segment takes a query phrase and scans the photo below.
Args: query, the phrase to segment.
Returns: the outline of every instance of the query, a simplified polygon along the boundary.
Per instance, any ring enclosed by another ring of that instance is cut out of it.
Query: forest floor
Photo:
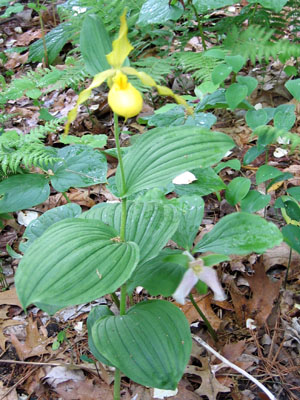
[[[232,256],[230,261],[222,264],[218,271],[229,300],[222,302],[215,301],[210,293],[202,296],[195,294],[197,304],[217,333],[218,341],[214,342],[190,301],[181,307],[191,325],[192,332],[198,334],[221,354],[259,380],[280,400],[300,400],[300,290],[300,255],[294,251],[290,254],[290,248],[284,243],[262,255]],[[108,295],[92,303],[67,308],[51,317],[36,307],[30,307],[26,316],[23,312],[14,288],[14,276],[19,260],[11,258],[6,249],[7,243],[16,251],[32,212],[42,213],[52,208],[66,203],[64,196],[53,189],[47,201],[31,210],[14,213],[14,219],[8,220],[1,232],[0,249],[3,277],[8,287],[0,293],[0,400],[37,399],[63,399],[67,400],[112,399],[113,370],[94,361],[88,347],[86,320],[91,307],[96,304],[105,304],[114,307]],[[151,389],[140,386],[130,381],[125,376],[122,380],[122,400],[166,398],[181,400],[207,399],[212,400],[266,400],[267,396],[250,381],[224,364],[195,343],[190,364],[179,385],[177,394],[164,393],[166,397],[161,397]],[[287,79],[282,73],[282,66],[277,60],[265,66],[257,64],[255,75],[264,74],[264,85],[251,96],[252,104],[260,103],[265,107],[272,107],[292,101],[284,86]],[[237,147],[228,158],[237,158],[242,162],[244,154],[254,143],[250,130],[239,112],[217,110],[218,121],[211,129],[224,132],[235,140]],[[269,164],[283,171],[293,172],[294,177],[269,193],[272,198],[266,217],[280,227],[285,223],[280,214],[272,205],[277,197],[284,193],[287,184],[300,185],[300,161],[298,152],[286,155],[274,155],[277,146],[269,146]],[[4,39],[0,45],[3,50],[16,43],[20,46],[27,46],[42,35],[38,18],[33,16],[28,19],[9,18],[2,21],[0,26]],[[39,122],[39,107],[29,98],[23,97],[5,104],[5,113],[17,114],[5,127],[29,132]],[[106,104],[106,94],[100,93],[102,104],[93,117],[93,125],[87,112],[81,112],[72,128],[72,132],[107,133],[112,140],[112,114]],[[102,184],[87,188],[70,189],[67,196],[86,211],[97,203],[116,199]],[[206,232],[223,216],[235,210],[223,199],[220,204],[215,195],[204,196],[206,208],[198,239]],[[75,103],[78,95],[72,89],[48,92],[43,99],[50,113],[65,116]],[[0,68],[3,74],[10,70],[15,77],[22,76],[28,67],[26,63],[28,54],[10,53]],[[264,155],[255,160],[250,166],[242,167],[243,175],[253,180],[257,169],[265,160]],[[221,176],[225,183],[229,183],[238,174],[228,169],[222,171]],[[47,144],[59,147],[59,131],[48,135]],[[132,118],[128,127],[132,132],[143,132],[145,128]],[[292,131],[300,135],[300,121],[299,104],[296,104],[296,121]],[[109,158],[108,177],[114,174],[116,166],[115,159]],[[144,105],[142,115],[153,114],[153,103]],[[140,292],[135,294],[136,301],[144,299],[148,294],[141,288]],[[51,29],[52,22],[50,18],[45,24],[46,29]],[[198,42],[195,37],[190,43],[191,48]],[[124,145],[128,139],[124,133],[121,138]],[[71,368],[65,368],[65,364],[72,364]]]

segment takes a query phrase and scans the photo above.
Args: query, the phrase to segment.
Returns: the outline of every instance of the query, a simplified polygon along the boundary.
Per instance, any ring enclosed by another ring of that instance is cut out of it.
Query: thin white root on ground
[[[202,339],[196,335],[192,335],[193,339],[207,350],[213,354],[220,360],[231,368],[235,370],[247,378],[260,388],[269,398],[271,400],[276,400],[276,397],[261,383],[259,381],[244,370],[234,364],[221,355],[209,345]]]

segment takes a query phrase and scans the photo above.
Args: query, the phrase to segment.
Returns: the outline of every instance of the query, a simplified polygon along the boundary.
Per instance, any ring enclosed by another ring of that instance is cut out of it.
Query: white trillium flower
[[[220,283],[218,278],[217,273],[213,268],[204,266],[202,258],[189,263],[189,268],[185,273],[180,283],[172,297],[180,304],[185,304],[185,298],[196,284],[199,280],[203,281],[206,285],[210,287],[214,294],[214,300],[223,301],[227,298],[223,288]]]

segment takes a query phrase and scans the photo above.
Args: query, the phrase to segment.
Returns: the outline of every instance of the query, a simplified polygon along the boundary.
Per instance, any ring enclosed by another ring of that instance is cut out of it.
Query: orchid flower
[[[112,42],[113,51],[105,56],[111,68],[95,75],[91,85],[80,93],[76,105],[68,114],[68,120],[65,129],[65,134],[68,133],[70,125],[76,118],[79,106],[87,100],[91,95],[93,89],[101,85],[104,81],[108,81],[110,88],[108,96],[108,101],[109,105],[114,112],[126,119],[137,115],[142,109],[143,102],[141,93],[128,82],[127,75],[134,75],[138,77],[144,85],[156,88],[160,95],[172,97],[179,104],[185,105],[189,114],[192,110],[181,96],[174,94],[172,90],[166,87],[156,84],[152,77],[144,72],[140,72],[133,68],[124,66],[123,65],[127,57],[133,48],[129,41],[127,36],[128,30],[126,19],[126,10],[120,18],[121,23],[118,38]]]
[[[200,280],[207,284],[211,289],[214,293],[214,299],[218,301],[222,301],[226,300],[226,296],[224,291],[218,279],[217,272],[213,268],[204,266],[204,261],[200,257],[200,259],[189,262],[189,267],[185,273],[179,285],[174,293],[172,297],[176,300],[175,301],[181,304],[185,304],[185,298],[196,284]]]

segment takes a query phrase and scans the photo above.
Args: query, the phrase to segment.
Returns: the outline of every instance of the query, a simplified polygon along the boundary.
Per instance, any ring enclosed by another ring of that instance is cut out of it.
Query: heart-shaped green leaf
[[[194,252],[204,252],[208,251],[227,255],[234,254],[247,254],[253,252],[262,253],[268,249],[280,244],[282,240],[282,236],[280,231],[274,223],[269,222],[257,215],[241,212],[231,214],[224,217],[218,222],[210,232],[203,236],[202,240],[194,247]]]
[[[156,256],[175,232],[179,224],[180,216],[175,207],[161,204],[152,201],[150,202],[128,202],[125,236],[127,241],[131,241],[138,244],[140,251],[140,263],[144,262]],[[115,228],[119,233],[121,220],[121,204],[104,204],[94,207],[90,210],[82,215],[83,218],[93,219],[97,219]]]
[[[93,341],[98,351],[116,367],[132,380],[142,385],[164,389],[175,389],[184,372],[187,363],[189,359],[192,346],[189,325],[183,313],[175,306],[167,301],[159,300],[152,300],[146,302],[142,302],[129,309],[126,315],[101,317],[93,326],[92,331]]]
[[[126,180],[126,188],[122,191],[121,172],[119,166],[116,175],[116,183],[120,194],[124,197],[145,189],[149,189],[155,187],[162,187],[168,184],[174,178],[178,175],[194,168],[207,167],[221,160],[228,150],[234,147],[234,142],[230,137],[222,133],[209,131],[209,130],[196,127],[173,127],[169,128],[157,128],[147,132],[139,137],[137,141],[132,145],[123,160]]]
[[[99,221],[86,220],[77,218],[64,220],[53,225],[39,238],[32,244],[20,262],[15,279],[16,288],[21,303],[24,308],[33,303],[47,312],[51,314],[64,307],[88,302],[107,294],[115,291],[130,277],[138,262],[139,256],[139,250],[137,244],[130,242],[121,242],[117,237],[117,232],[112,228]]]

